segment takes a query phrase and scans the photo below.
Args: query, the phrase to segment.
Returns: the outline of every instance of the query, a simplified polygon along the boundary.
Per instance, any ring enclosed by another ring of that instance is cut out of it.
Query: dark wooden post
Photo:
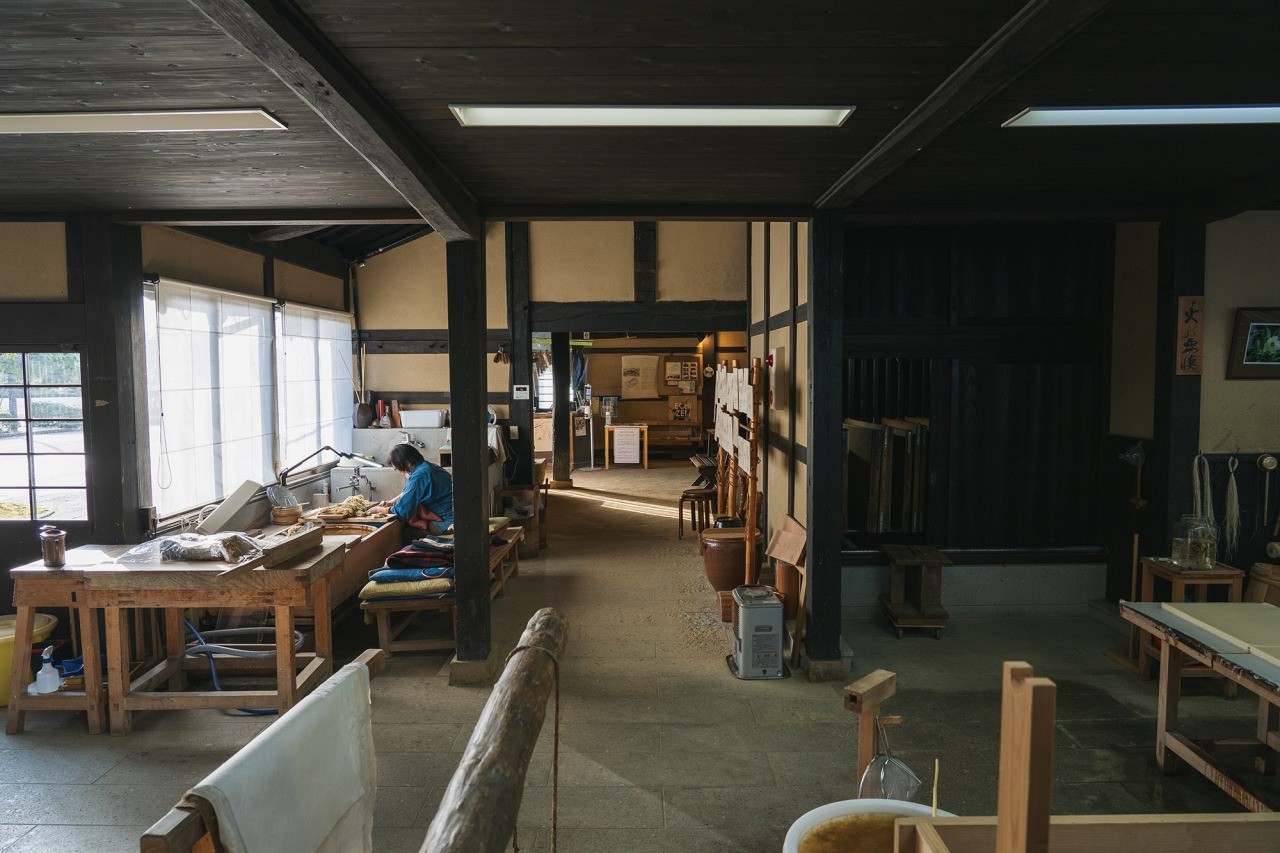
[[[488,552],[487,466],[489,454],[487,442],[486,289],[483,244],[469,240],[446,243],[450,386],[453,460],[457,618],[457,656],[459,660],[485,660],[489,657],[491,640]]]
[[[532,332],[530,322],[529,225],[525,222],[507,222],[506,228],[507,277],[509,322],[512,339],[511,358],[511,384],[531,386],[534,382],[532,366]],[[509,418],[519,433],[512,443],[517,458],[513,478],[514,484],[532,485],[534,445],[533,432],[533,404],[531,396],[523,400],[511,399]]]
[[[72,232],[78,234],[81,251],[80,273],[84,276],[85,340],[83,358],[86,404],[85,415],[89,476],[89,508],[95,542],[120,543],[141,541],[141,491],[150,478],[146,401],[136,393],[137,379],[145,374],[145,354],[143,348],[141,232],[139,227],[114,224],[108,212],[80,215]]]
[[[808,291],[809,327],[808,352],[808,464],[807,517],[808,539],[807,564],[808,621],[806,644],[810,659],[831,661],[839,658],[842,565],[841,540],[846,524],[842,514],[842,460],[844,451],[842,424],[842,364],[839,355],[843,350],[843,210],[820,211],[812,221]]]
[[[1160,230],[1158,254],[1159,262],[1157,286],[1154,438],[1144,473],[1148,477],[1144,490],[1150,497],[1149,530],[1142,531],[1149,553],[1159,553],[1167,546],[1173,525],[1192,507],[1191,464],[1199,449],[1201,377],[1197,375],[1176,375],[1178,307],[1179,297],[1204,294],[1205,246],[1205,226],[1163,223]]]
[[[554,384],[553,403],[553,485],[563,488],[571,487],[571,466],[570,449],[572,442],[572,412],[569,394],[571,379],[571,357],[570,332],[552,332],[552,367]]]
[[[656,221],[639,221],[633,223],[634,245],[634,289],[634,301],[638,303],[651,303],[656,301],[656,269],[657,265],[656,246]]]

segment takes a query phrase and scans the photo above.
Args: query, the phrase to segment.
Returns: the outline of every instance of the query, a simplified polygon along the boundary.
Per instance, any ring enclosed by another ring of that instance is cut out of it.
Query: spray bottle
[[[34,687],[34,692],[40,694],[52,693],[57,691],[61,685],[61,676],[53,666],[52,659],[55,647],[51,645],[44,649],[42,655],[42,667],[36,675]]]

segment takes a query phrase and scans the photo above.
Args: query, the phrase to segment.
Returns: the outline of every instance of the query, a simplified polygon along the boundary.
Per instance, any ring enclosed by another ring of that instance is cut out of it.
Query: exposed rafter
[[[929,144],[968,113],[1004,88],[1105,9],[1113,0],[1031,0],[963,63],[901,122],[825,192],[816,203],[816,207],[828,209],[847,206]]]
[[[271,226],[255,232],[250,235],[251,239],[257,242],[279,242],[309,235],[328,227],[323,225],[281,225],[277,226]]]
[[[474,198],[291,0],[191,0],[192,4],[269,69],[377,171],[446,240],[478,239],[482,232]]]
[[[173,227],[264,226],[309,226],[324,227],[341,225],[403,224],[407,225],[422,224],[422,217],[412,208],[390,208],[312,209],[270,208],[265,209],[143,209],[122,211],[115,214],[112,219],[119,224],[149,224]]]
[[[1280,198],[1280,169],[1257,175],[1220,187],[1182,205],[1173,217],[1175,221],[1190,223],[1207,223],[1228,218],[1249,210],[1273,207]]]

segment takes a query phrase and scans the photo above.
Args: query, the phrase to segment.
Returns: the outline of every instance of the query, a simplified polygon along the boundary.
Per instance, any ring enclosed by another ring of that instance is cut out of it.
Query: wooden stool
[[[1226,587],[1227,602],[1238,602],[1242,599],[1244,572],[1217,562],[1211,570],[1181,569],[1168,558],[1143,558],[1142,563],[1142,574],[1139,601],[1154,602],[1155,579],[1160,578],[1171,583],[1171,603],[1186,602],[1189,588],[1196,601],[1206,601],[1209,587],[1217,585]],[[1161,653],[1150,635],[1144,634],[1139,650],[1139,676],[1144,680],[1151,679],[1153,662],[1159,662]],[[1182,669],[1181,677],[1222,677],[1210,668],[1202,666],[1189,666]],[[1237,691],[1234,680],[1224,678],[1223,695],[1227,698],[1235,698]]]
[[[940,636],[949,614],[941,604],[941,568],[951,565],[951,561],[937,549],[930,546],[882,545],[882,550],[889,559],[891,587],[890,595],[880,597],[881,604],[901,639],[905,628],[933,628],[936,639]]]
[[[690,520],[692,532],[696,535],[706,528],[710,526],[716,492],[714,488],[693,488],[684,490],[679,500],[678,506],[679,538],[683,539],[684,527],[684,513],[686,504],[690,505]]]
[[[98,628],[98,612],[84,602],[84,577],[56,570],[35,569],[28,575],[14,577],[14,605],[17,610],[6,729],[9,735],[23,732],[26,714],[33,711],[70,710],[86,712],[88,729],[91,734],[103,733],[107,724],[107,704],[103,683]],[[27,679],[30,675],[36,607],[67,607],[74,624],[77,620],[82,643],[85,684],[84,690],[60,690],[51,694],[33,695],[27,693]]]

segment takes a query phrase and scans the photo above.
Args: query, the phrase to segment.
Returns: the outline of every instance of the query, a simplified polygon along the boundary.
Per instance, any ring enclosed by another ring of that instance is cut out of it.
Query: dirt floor
[[[692,538],[678,539],[674,501],[695,476],[687,462],[574,474],[575,489],[551,493],[548,546],[537,559],[524,560],[504,596],[492,603],[494,648],[504,656],[534,611],[549,605],[563,612],[572,627],[562,672],[559,796],[560,851],[778,851],[787,826],[809,808],[854,794],[854,721],[841,705],[841,683],[809,683],[802,675],[781,681],[737,681],[725,668],[730,636],[718,621]],[[959,814],[991,814],[995,806],[1001,660],[1022,658],[1059,683],[1054,801],[1057,813],[1236,811],[1238,805],[1190,770],[1165,778],[1153,766],[1155,685],[1124,673],[1102,655],[1119,640],[1113,630],[1088,617],[1019,619],[986,617],[953,620],[941,641],[923,636],[897,640],[878,619],[846,623],[843,632],[858,675],[880,666],[899,673],[899,694],[885,709],[906,719],[891,732],[899,755],[930,785],[934,757],[941,758],[941,806]],[[210,712],[136,713],[134,733],[126,737],[89,736],[75,714],[31,714],[27,733],[0,740],[0,850],[136,850],[139,833],[268,721]],[[375,842],[377,851],[417,850],[490,690],[448,687],[445,654],[398,654],[372,686],[379,781]],[[529,771],[519,823],[520,849],[550,849],[552,735],[549,717]],[[1204,691],[1183,701],[1183,716],[1194,731],[1251,735],[1256,707],[1244,696],[1233,703]],[[357,614],[339,627],[339,642],[349,656],[375,641]]]

